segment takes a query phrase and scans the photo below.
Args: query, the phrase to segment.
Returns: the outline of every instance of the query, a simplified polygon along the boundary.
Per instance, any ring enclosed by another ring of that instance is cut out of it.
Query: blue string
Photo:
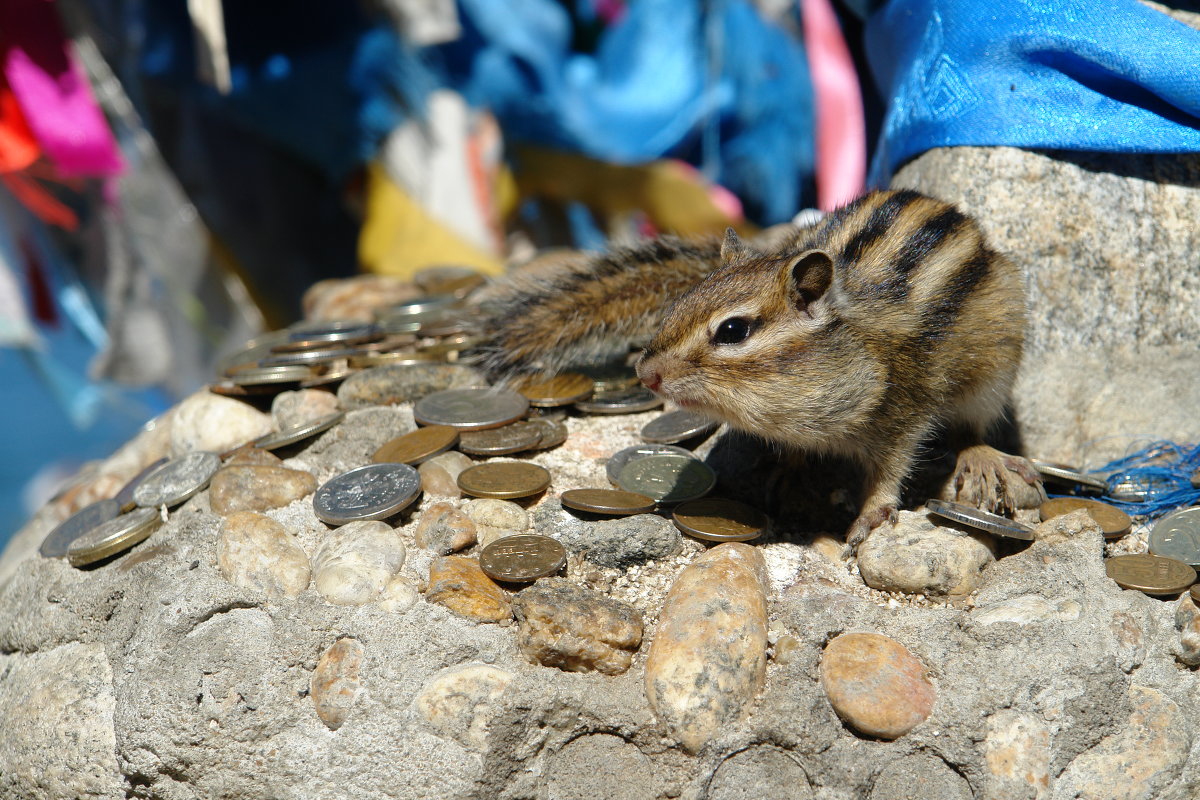
[[[1191,485],[1191,477],[1200,467],[1200,445],[1181,445],[1170,441],[1160,440],[1130,454],[1088,471],[1092,475],[1104,480],[1108,487],[1103,501],[1131,515],[1155,519],[1180,508],[1200,503],[1200,489]],[[1113,493],[1124,494],[1133,492],[1143,495],[1145,499],[1140,502],[1120,501],[1112,497]]]

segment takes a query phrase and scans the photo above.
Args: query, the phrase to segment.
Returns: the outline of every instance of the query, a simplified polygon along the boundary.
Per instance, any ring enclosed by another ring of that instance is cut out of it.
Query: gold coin
[[[395,463],[418,464],[453,447],[458,441],[458,431],[452,427],[435,425],[420,428],[407,434],[391,439],[379,448],[372,457],[373,463]]]
[[[459,450],[470,455],[496,456],[517,453],[536,448],[541,438],[541,428],[526,422],[516,422],[502,427],[477,431],[465,431],[460,435]]]
[[[161,520],[160,512],[154,508],[139,508],[129,513],[124,514],[97,526],[72,542],[67,551],[67,557],[70,564],[77,567],[95,563],[132,547],[149,537],[158,526]]]
[[[769,523],[765,514],[746,504],[728,499],[713,498],[696,500],[681,504],[674,512],[673,519],[677,527],[685,534],[711,541],[744,541],[756,538],[764,533]]]
[[[1127,533],[1132,523],[1131,518],[1120,510],[1101,502],[1084,498],[1052,498],[1040,505],[1040,514],[1043,521],[1080,509],[1086,509],[1091,517],[1100,525],[1105,538],[1118,538]]]
[[[494,580],[509,582],[529,582],[558,572],[566,562],[566,551],[563,545],[551,537],[535,534],[518,534],[497,539],[483,548],[479,555],[479,564],[482,571]]]
[[[544,468],[535,464],[520,462],[491,462],[477,465],[469,468],[460,473],[457,480],[458,487],[467,494],[477,497],[504,499],[524,498],[544,492],[550,483],[550,473]]]
[[[587,398],[593,393],[594,383],[592,379],[584,375],[576,373],[563,373],[548,379],[528,378],[517,381],[513,388],[528,399],[531,405],[537,407],[554,407],[568,405]]]
[[[1178,560],[1147,554],[1117,556],[1106,560],[1105,565],[1107,575],[1123,588],[1139,590],[1147,594],[1156,595],[1176,595],[1194,584],[1197,578],[1196,571],[1190,566]]]
[[[560,499],[563,506],[585,512],[617,516],[631,515],[652,512],[656,506],[655,500],[643,494],[612,489],[574,489],[563,492]]]

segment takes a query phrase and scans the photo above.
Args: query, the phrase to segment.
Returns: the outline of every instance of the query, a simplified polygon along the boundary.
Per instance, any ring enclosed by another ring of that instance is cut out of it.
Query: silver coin
[[[55,527],[43,541],[39,549],[40,555],[47,558],[61,558],[67,555],[70,545],[80,537],[102,524],[114,519],[120,514],[121,506],[116,498],[101,500],[84,507]]]
[[[710,492],[716,483],[716,475],[710,467],[692,456],[666,455],[651,455],[628,462],[619,474],[617,484],[621,489],[645,495],[664,505],[671,505],[701,498]]]
[[[459,310],[447,308],[440,308],[423,312],[380,317],[378,324],[387,334],[391,335],[421,333],[428,329],[436,329],[440,326],[452,324],[459,320]]]
[[[277,433],[269,434],[255,441],[254,446],[261,449],[272,450],[284,447],[314,436],[327,430],[342,421],[345,412],[338,412],[315,420],[296,424],[282,430]]]
[[[459,304],[460,299],[451,294],[427,296],[393,304],[382,310],[381,316],[388,318],[398,318],[404,316],[413,316],[427,314],[434,311],[449,309]]]
[[[417,471],[409,465],[396,463],[377,463],[354,468],[331,479],[316,490],[313,501],[315,513],[322,520],[332,525],[340,525],[359,520],[381,520],[391,517],[412,503],[420,492],[420,480]]]
[[[711,433],[718,427],[720,423],[702,415],[683,410],[677,410],[663,414],[643,427],[641,431],[641,438],[648,443],[665,444],[673,444]]]
[[[529,407],[529,401],[520,394],[507,390],[491,388],[466,388],[439,391],[422,398],[415,404],[413,412],[416,422],[425,425],[445,425],[464,430],[480,430],[500,427],[524,417]]]
[[[1195,567],[1200,566],[1200,507],[1192,507],[1171,514],[1158,521],[1149,536],[1149,552],[1155,555],[1176,559]]]
[[[246,342],[239,350],[224,357],[217,364],[218,373],[222,375],[229,375],[231,369],[248,364],[255,364],[261,359],[270,354],[273,347],[288,341],[288,334],[286,330],[268,332]]]
[[[609,392],[597,392],[588,400],[577,402],[574,406],[577,410],[591,414],[629,414],[651,410],[662,405],[663,400],[648,389],[640,386],[628,389]]]
[[[257,367],[241,370],[230,376],[228,380],[235,385],[244,387],[273,384],[283,384],[305,380],[313,377],[312,370],[304,366],[274,366],[272,367]]]
[[[74,566],[82,566],[96,562],[121,552],[148,538],[162,521],[158,511],[152,508],[140,508],[95,527],[74,541],[70,546],[67,553],[67,560]]]
[[[527,420],[529,424],[535,426],[540,434],[540,439],[533,449],[542,450],[549,449],[561,445],[568,438],[568,430],[566,425],[562,420],[547,416],[548,417],[535,417]]]
[[[220,457],[215,452],[199,451],[171,460],[146,477],[134,491],[134,499],[138,506],[145,508],[156,508],[162,505],[172,507],[182,503],[206,487],[221,465]]]
[[[380,331],[377,325],[356,320],[334,320],[326,321],[299,323],[288,328],[289,341],[323,342],[334,343],[349,340],[369,338],[379,335]]]
[[[692,452],[684,448],[672,445],[664,445],[646,444],[628,447],[621,450],[608,459],[606,466],[606,473],[610,483],[617,484],[620,473],[628,463],[639,458],[654,455],[677,455],[698,460]]]
[[[541,438],[541,428],[529,422],[518,422],[492,429],[474,431],[464,431],[461,435],[457,446],[460,451],[472,455],[493,456],[506,455],[521,452],[536,448]]]
[[[999,536],[1024,540],[1033,540],[1033,528],[1013,520],[983,511],[974,507],[954,502],[930,499],[924,504],[929,512],[950,520]]]
[[[1032,466],[1044,477],[1055,481],[1077,485],[1103,492],[1107,490],[1107,483],[1102,480],[1077,471],[1034,459],[1029,459]]]
[[[292,353],[279,353],[268,356],[259,361],[259,366],[263,368],[286,366],[309,366],[325,364],[348,359],[370,352],[361,348],[339,348],[337,349],[316,349]]]
[[[122,512],[130,511],[137,506],[134,496],[134,492],[144,479],[168,461],[167,457],[162,457],[153,462],[143,469],[136,475],[113,497],[118,503]]]

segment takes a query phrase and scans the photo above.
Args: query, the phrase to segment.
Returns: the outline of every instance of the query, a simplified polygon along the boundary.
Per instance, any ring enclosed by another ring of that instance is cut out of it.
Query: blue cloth
[[[1142,153],[1200,151],[1200,33],[1134,0],[891,0],[867,20],[866,43],[872,70],[888,107],[872,170],[871,181],[880,185],[905,160],[933,147],[961,145],[1006,145],[1031,148]]]

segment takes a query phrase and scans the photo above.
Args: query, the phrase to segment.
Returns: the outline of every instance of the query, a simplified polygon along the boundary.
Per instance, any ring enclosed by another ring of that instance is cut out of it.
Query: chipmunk
[[[901,487],[923,442],[944,425],[955,434],[959,452],[953,485],[956,499],[999,512],[1011,510],[1004,470],[1038,486],[1038,475],[1026,461],[983,444],[984,433],[1004,414],[1021,358],[1026,320],[1023,278],[1014,264],[988,247],[976,222],[952,206],[910,190],[872,192],[792,235],[770,252],[760,252],[729,230],[723,241],[690,242],[666,238],[592,257],[565,258],[515,279],[490,300],[487,365],[496,371],[529,370],[556,371],[644,344],[637,371],[645,386],[686,409],[706,414],[800,453],[848,455],[865,465],[866,479],[859,512],[846,537],[854,550],[876,526],[896,518]]]

